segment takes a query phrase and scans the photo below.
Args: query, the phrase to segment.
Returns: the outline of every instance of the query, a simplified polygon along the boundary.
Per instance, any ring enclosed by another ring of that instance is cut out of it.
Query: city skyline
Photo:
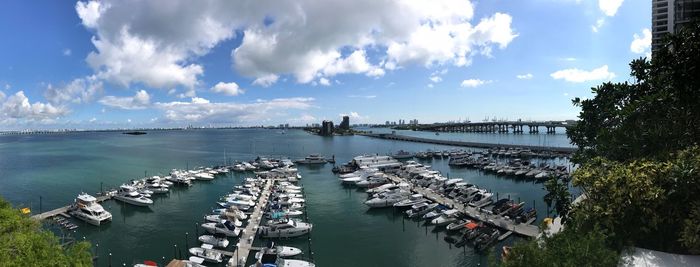
[[[486,118],[517,120],[574,120],[579,112],[569,99],[590,96],[590,88],[605,81],[621,82],[630,81],[628,63],[633,59],[650,55],[651,2],[612,0],[588,1],[573,0],[567,1],[538,0],[525,3],[498,1],[328,2],[303,1],[257,2],[246,4],[219,2],[131,2],[125,1],[75,2],[53,1],[37,2],[7,1],[0,10],[0,33],[7,37],[0,48],[0,130],[77,128],[88,129],[201,126],[304,125],[329,120],[337,123],[344,114],[355,124],[417,119],[421,123],[464,120],[480,121]]]

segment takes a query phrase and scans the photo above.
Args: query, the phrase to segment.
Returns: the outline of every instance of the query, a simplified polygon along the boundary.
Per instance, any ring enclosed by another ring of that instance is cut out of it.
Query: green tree
[[[52,233],[41,228],[40,224],[36,221],[21,214],[18,210],[14,208],[7,202],[0,197],[0,265],[5,266],[92,266],[92,259],[90,251],[90,244],[87,242],[79,242],[64,248],[60,244],[57,237]]]
[[[557,215],[561,217],[563,222],[567,221],[570,208],[571,202],[572,201],[570,191],[569,193],[568,183],[560,180],[555,177],[552,177],[544,183],[545,189],[549,192],[544,196],[544,200],[548,207],[552,207],[557,213]]]

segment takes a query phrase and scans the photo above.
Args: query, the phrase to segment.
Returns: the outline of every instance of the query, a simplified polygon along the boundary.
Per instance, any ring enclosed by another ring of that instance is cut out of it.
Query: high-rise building
[[[350,125],[349,116],[343,116],[342,118],[342,122],[340,124],[338,128],[348,130],[350,129]]]
[[[700,0],[652,0],[652,51],[657,50],[665,34],[676,32],[686,24],[696,19],[700,18]]]
[[[331,136],[333,133],[333,128],[334,126],[332,121],[329,121],[326,120],[322,121],[321,129],[319,133],[320,135],[327,136]]]

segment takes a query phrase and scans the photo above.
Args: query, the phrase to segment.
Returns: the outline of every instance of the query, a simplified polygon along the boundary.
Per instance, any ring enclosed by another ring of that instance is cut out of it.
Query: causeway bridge
[[[467,132],[490,133],[525,133],[524,127],[527,127],[527,133],[539,133],[540,128],[544,128],[544,131],[549,134],[554,134],[558,128],[566,129],[576,125],[576,121],[491,121],[489,122],[470,122],[448,123],[420,124],[399,125],[394,127],[394,129],[405,130],[431,131],[438,132]]]

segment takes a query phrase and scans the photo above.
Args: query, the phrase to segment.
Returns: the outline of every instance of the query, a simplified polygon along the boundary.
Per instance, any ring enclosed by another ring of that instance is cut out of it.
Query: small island
[[[136,135],[143,135],[148,133],[141,131],[130,131],[128,132],[124,132],[121,134]]]

